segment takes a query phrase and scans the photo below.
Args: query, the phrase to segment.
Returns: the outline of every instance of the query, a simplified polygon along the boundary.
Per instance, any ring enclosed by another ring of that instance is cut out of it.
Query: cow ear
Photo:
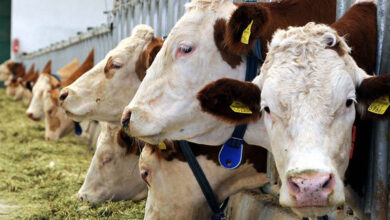
[[[383,119],[390,120],[390,103],[389,99],[390,95],[390,74],[386,74],[382,75],[369,77],[363,80],[357,89],[356,94],[357,92],[357,100],[361,108],[359,108],[360,112],[364,118]]]
[[[232,53],[237,54],[247,54],[253,49],[255,41],[260,37],[261,32],[268,23],[269,15],[269,9],[264,7],[259,4],[251,4],[247,3],[241,5],[235,10],[227,24],[226,30],[226,34],[224,40],[224,45],[226,45]]]
[[[199,100],[202,110],[215,116],[220,119],[233,124],[242,124],[257,120],[261,117],[260,106],[260,89],[253,83],[224,78],[209,84],[197,93],[197,99]]]
[[[163,44],[163,40],[159,38],[153,38],[147,47],[140,55],[138,61],[137,59],[135,70],[139,79],[142,81],[146,74],[146,71],[150,66],[154,60],[157,54],[160,50]]]

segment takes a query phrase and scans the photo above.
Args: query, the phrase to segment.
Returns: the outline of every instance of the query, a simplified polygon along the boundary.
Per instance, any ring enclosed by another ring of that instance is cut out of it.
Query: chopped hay
[[[101,205],[93,205],[77,200],[77,193],[83,182],[93,155],[89,148],[72,134],[58,141],[48,142],[44,140],[44,122],[34,122],[25,116],[25,108],[21,102],[16,102],[6,95],[4,89],[0,89],[0,206],[5,207],[11,207],[7,210],[2,209],[0,213],[0,219],[119,219],[143,219],[145,201],[137,202],[127,201],[106,203]]]

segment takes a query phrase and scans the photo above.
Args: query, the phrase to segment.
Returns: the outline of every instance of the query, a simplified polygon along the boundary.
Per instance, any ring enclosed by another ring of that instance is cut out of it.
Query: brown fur
[[[51,65],[52,61],[50,59],[45,66],[42,72],[42,73],[46,73],[51,74]]]
[[[113,75],[110,71],[113,61],[113,58],[110,56],[107,61],[106,66],[104,68],[104,72],[107,79],[111,79],[113,76]]]
[[[136,63],[135,70],[139,79],[142,81],[146,74],[146,71],[150,66],[153,62],[155,57],[161,48],[163,44],[163,40],[160,38],[153,38],[151,42],[147,47],[140,55]]]
[[[7,67],[8,67],[12,74],[12,82],[16,83],[17,81],[17,79],[22,78],[24,77],[26,72],[25,71],[25,67],[22,63],[10,62],[12,63],[8,63]]]
[[[216,116],[216,117],[228,122],[235,124],[238,123],[247,123],[258,120],[261,116],[260,107],[260,89],[255,85],[251,83],[239,81],[237,80],[224,78],[209,84],[199,91],[197,97],[200,103],[202,110]],[[231,110],[229,106],[234,102],[232,101],[239,101],[249,107],[253,114],[243,114],[237,113]]]
[[[224,61],[229,64],[232,68],[234,68],[240,64],[242,60],[241,56],[230,52],[223,42],[226,30],[226,25],[225,27],[226,21],[223,19],[218,19],[215,24],[214,27],[214,40],[217,47]]]
[[[55,131],[59,128],[61,124],[60,119],[56,116],[57,110],[58,112],[58,107],[55,107],[49,110],[50,117],[49,128],[49,129],[54,132]]]
[[[249,145],[244,142],[243,156],[242,160],[242,164],[247,163],[247,162],[253,164],[255,169],[259,172],[266,173],[267,152],[264,148],[256,146]],[[186,161],[184,156],[181,151],[178,141],[164,141],[167,147],[167,150],[161,150],[158,146],[154,145],[147,145],[152,147],[154,152],[158,154],[158,156],[168,161],[172,161],[173,159],[177,159],[184,162]],[[192,143],[188,142],[193,152],[196,157],[203,155],[207,157],[207,159],[213,161],[216,165],[220,165],[218,158],[219,152],[221,148],[221,145],[217,146],[209,146]]]
[[[348,45],[352,47],[351,55],[359,66],[371,75],[374,71],[376,60],[376,48],[377,34],[376,23],[377,25],[376,16],[376,5],[371,2],[366,2],[354,5],[351,9],[347,11],[345,15],[336,22],[330,26],[337,31],[340,36],[345,36]]]
[[[227,25],[227,30],[224,39],[224,43],[233,54],[248,54],[252,49],[256,39],[261,38],[262,42],[262,48],[263,56],[264,58],[267,51],[267,44],[271,39],[274,32],[278,29],[284,29],[290,26],[300,26],[305,25],[308,21],[313,21],[317,23],[321,23],[330,24],[334,22],[336,17],[336,0],[323,0],[319,1],[307,0],[285,0],[280,2],[276,2],[264,3],[265,2],[250,4],[246,3],[238,5],[238,9],[233,14]],[[252,31],[248,45],[240,43],[243,30],[247,27],[251,20],[253,20]]]
[[[61,82],[61,87],[63,87],[63,88],[71,84],[81,76],[88,71],[94,66],[94,49],[92,49],[88,55],[85,60],[77,70],[71,74],[67,80],[63,82]]]
[[[128,135],[121,129],[117,134],[117,141],[118,143],[121,147],[126,148],[127,152],[125,153],[130,154],[140,155],[141,151],[142,147],[143,149],[144,144],[143,142]]]

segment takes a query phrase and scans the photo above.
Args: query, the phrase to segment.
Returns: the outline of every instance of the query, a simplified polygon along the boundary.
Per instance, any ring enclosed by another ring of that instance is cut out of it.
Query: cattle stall
[[[156,36],[162,37],[167,35],[176,22],[184,13],[184,4],[189,0],[117,0],[113,10],[104,12],[107,17],[107,22],[98,27],[90,28],[86,31],[78,34],[78,35],[53,44],[30,53],[17,55],[14,60],[23,62],[28,69],[33,63],[41,70],[48,60],[52,60],[52,70],[55,72],[75,58],[84,59],[93,47],[95,50],[95,63],[103,59],[106,53],[116,46],[120,40],[130,35],[132,28],[138,24],[148,24],[154,28]],[[388,136],[389,130],[387,122],[373,123],[371,138],[369,171],[365,186],[365,193],[360,202],[366,213],[371,215],[371,219],[390,219],[390,202],[388,190],[389,189],[388,160]],[[388,62],[390,54],[390,2],[386,0],[378,0],[378,49],[376,74],[390,73],[390,66]],[[337,0],[337,18],[339,18],[350,8],[354,1],[352,0]],[[268,156],[268,167],[267,171],[272,183],[277,184],[278,180],[275,166],[271,155]],[[237,0],[234,2],[245,2],[245,0]],[[270,2],[273,0],[261,0],[264,2]],[[256,0],[246,1],[249,2],[256,2]]]

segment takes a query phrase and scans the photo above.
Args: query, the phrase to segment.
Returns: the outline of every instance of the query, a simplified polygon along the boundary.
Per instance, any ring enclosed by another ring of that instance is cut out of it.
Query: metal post
[[[371,219],[385,220],[387,219],[388,205],[388,153],[388,139],[389,129],[388,122],[375,122],[373,128],[375,141],[374,150],[373,172],[374,180],[374,186],[371,211]],[[378,7],[377,14],[377,18],[378,26],[377,24],[378,35],[377,58],[376,74],[381,74],[388,73],[390,69],[390,13],[390,2],[385,0],[378,0],[377,7]]]

